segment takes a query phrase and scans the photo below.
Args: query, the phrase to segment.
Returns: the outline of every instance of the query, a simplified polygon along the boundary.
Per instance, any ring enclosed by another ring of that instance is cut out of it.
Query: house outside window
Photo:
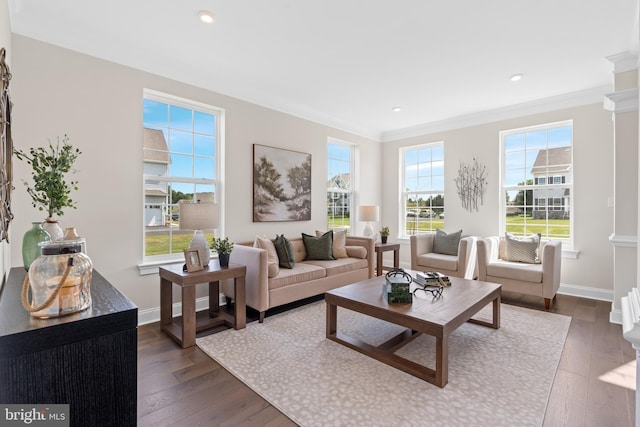
[[[353,145],[332,139],[329,139],[327,146],[327,229],[340,230],[347,229],[347,234],[351,234],[351,228],[353,224],[351,220],[351,214],[353,211],[353,198],[354,154],[355,149]]]
[[[444,197],[444,142],[438,142],[417,146],[402,148],[400,152],[401,169],[402,173],[401,186],[402,202],[400,206],[401,229],[404,230],[404,238],[411,235],[432,232],[438,228],[443,229],[445,212]]]
[[[573,232],[572,209],[573,204],[572,153],[572,121],[501,132],[500,137],[501,142],[502,172],[501,230],[517,235],[527,235],[539,233],[546,239],[563,239],[571,248]]]
[[[182,257],[183,249],[188,248],[193,235],[193,230],[180,230],[178,226],[179,222],[180,203],[193,202],[215,202],[219,200],[221,130],[222,110],[210,106],[145,89],[143,101],[143,177],[144,207],[143,211],[144,233],[144,247],[143,258],[147,261],[156,261],[175,259],[178,255]],[[210,240],[214,234],[214,230],[205,230],[205,236]]]

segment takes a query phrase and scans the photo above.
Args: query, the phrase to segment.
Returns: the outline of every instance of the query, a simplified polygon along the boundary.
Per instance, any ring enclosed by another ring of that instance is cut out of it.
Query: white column
[[[620,323],[621,311],[621,300],[631,289],[636,287],[638,282],[638,203],[638,188],[639,184],[638,169],[639,156],[638,147],[638,57],[626,52],[608,57],[613,66],[615,92],[605,96],[604,108],[612,113],[612,119],[614,123],[613,147],[614,151],[614,175],[613,204],[614,227],[610,239],[614,252],[614,271],[613,284],[614,298],[610,317],[613,322]]]

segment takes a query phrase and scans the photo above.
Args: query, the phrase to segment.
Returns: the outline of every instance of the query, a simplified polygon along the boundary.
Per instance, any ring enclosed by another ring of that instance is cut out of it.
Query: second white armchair
[[[435,233],[429,233],[410,236],[411,258],[411,269],[418,271],[437,271],[449,276],[473,279],[477,277],[477,266],[476,247],[477,237],[469,236],[460,238],[458,246],[457,254],[453,255],[434,252]]]

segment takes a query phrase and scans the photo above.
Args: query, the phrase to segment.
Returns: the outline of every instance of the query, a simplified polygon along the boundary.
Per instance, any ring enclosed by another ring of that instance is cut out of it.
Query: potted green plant
[[[390,230],[388,226],[384,226],[380,231],[379,233],[380,233],[382,243],[387,243],[387,240],[390,233]]]
[[[219,258],[220,266],[224,267],[228,266],[229,262],[230,254],[232,252],[234,244],[230,241],[228,237],[222,238],[215,238],[214,236],[212,243],[211,248],[217,253]]]
[[[32,199],[32,205],[41,211],[47,211],[47,217],[44,222],[43,226],[51,235],[53,241],[62,237],[62,230],[53,215],[63,216],[65,207],[76,209],[76,203],[70,196],[72,190],[78,190],[77,181],[72,180],[67,181],[66,176],[69,172],[76,173],[72,167],[76,159],[82,152],[78,149],[73,147],[69,142],[69,137],[65,134],[61,146],[59,136],[55,147],[50,141],[48,147],[33,147],[26,151],[14,149],[14,153],[19,160],[25,160],[32,168],[32,177],[34,182],[32,186],[27,182],[23,180],[28,192]]]

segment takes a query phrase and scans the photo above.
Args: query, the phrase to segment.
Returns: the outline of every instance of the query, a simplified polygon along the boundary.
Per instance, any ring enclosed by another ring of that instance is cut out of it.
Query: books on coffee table
[[[414,281],[419,284],[423,286],[451,286],[451,282],[449,278],[445,275],[439,272],[424,272],[420,273],[417,273]]]

